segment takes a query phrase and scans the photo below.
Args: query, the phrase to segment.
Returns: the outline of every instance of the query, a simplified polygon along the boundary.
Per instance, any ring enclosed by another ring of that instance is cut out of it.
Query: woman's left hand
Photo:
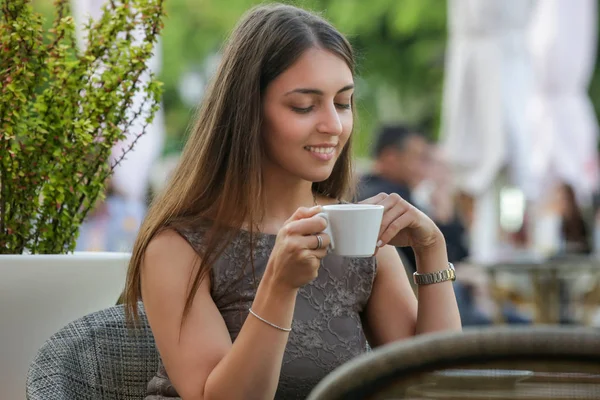
[[[362,204],[375,204],[384,206],[384,211],[381,228],[379,234],[378,248],[388,244],[398,247],[412,247],[415,252],[419,252],[435,246],[444,243],[444,238],[442,233],[433,221],[422,212],[395,193],[389,194],[382,193],[360,202]]]

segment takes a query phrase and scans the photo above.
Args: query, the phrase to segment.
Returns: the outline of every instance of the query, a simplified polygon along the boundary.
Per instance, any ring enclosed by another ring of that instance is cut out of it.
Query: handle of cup
[[[322,212],[317,215],[327,221],[327,225],[323,232],[327,234],[330,238],[330,243],[329,247],[330,247],[332,251],[335,247],[334,240],[330,227],[330,222],[327,214]]]

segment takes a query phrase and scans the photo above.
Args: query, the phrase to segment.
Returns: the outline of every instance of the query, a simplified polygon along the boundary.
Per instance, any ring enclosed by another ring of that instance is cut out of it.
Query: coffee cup
[[[328,221],[327,227],[323,232],[328,234],[330,238],[330,249],[333,254],[348,257],[369,257],[373,256],[375,252],[382,220],[384,208],[382,205],[360,204],[336,204],[322,206],[323,211],[318,215]]]

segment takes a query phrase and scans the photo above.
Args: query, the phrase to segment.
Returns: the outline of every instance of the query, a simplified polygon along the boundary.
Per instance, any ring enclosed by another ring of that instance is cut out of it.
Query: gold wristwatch
[[[448,265],[448,269],[443,270],[431,273],[421,274],[415,272],[413,275],[414,283],[418,285],[426,285],[439,283],[447,281],[455,281],[456,279],[455,268],[453,264],[449,262]]]

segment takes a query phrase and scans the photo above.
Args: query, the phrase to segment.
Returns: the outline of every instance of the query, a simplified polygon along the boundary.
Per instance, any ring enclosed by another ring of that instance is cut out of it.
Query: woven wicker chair
[[[133,329],[126,326],[123,306],[116,306],[90,314],[69,324],[55,334],[42,346],[30,367],[27,379],[27,398],[33,400],[112,399],[118,400],[143,399],[147,383],[157,371],[159,358],[152,333],[148,325],[143,307],[140,302],[140,311],[141,323]]]
[[[310,394],[308,400],[397,399],[537,399],[600,399],[600,331],[589,328],[551,326],[541,327],[508,327],[507,326],[465,330],[461,333],[443,333],[424,335],[384,346],[351,361],[330,373]],[[501,380],[511,377],[509,373],[524,376],[522,381],[506,382]]]

